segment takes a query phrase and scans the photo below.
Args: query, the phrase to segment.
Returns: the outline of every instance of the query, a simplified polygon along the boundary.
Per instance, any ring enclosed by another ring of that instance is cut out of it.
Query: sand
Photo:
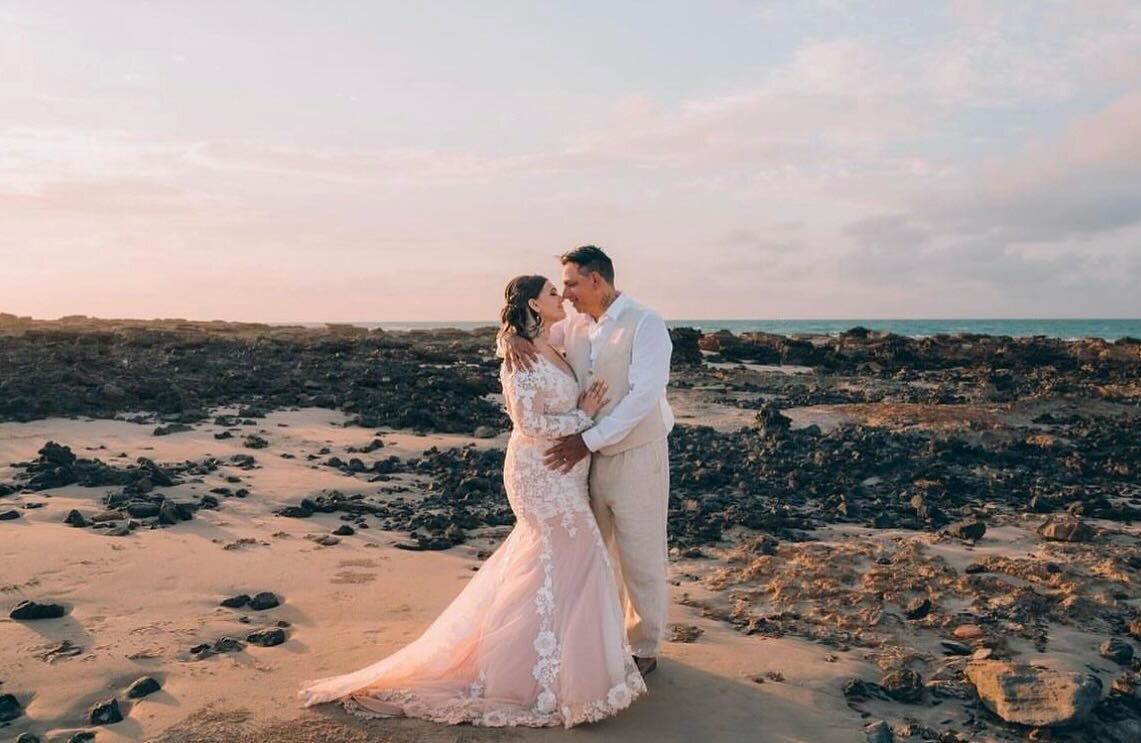
[[[651,693],[619,718],[573,730],[492,730],[443,726],[411,720],[366,721],[352,718],[332,704],[304,711],[294,699],[301,681],[351,670],[382,657],[417,636],[473,575],[481,540],[444,552],[407,552],[391,546],[406,536],[371,528],[324,548],[306,537],[327,534],[342,523],[335,513],[299,520],[273,516],[274,509],[326,488],[365,493],[376,486],[306,461],[305,454],[369,442],[373,431],[342,427],[345,416],[335,410],[275,412],[242,433],[259,430],[271,445],[257,452],[242,448],[241,438],[215,441],[216,426],[203,423],[190,432],[156,437],[152,426],[119,421],[54,419],[0,425],[0,481],[10,481],[17,472],[7,464],[32,459],[48,439],[71,446],[77,455],[123,465],[142,455],[161,463],[253,453],[261,467],[248,471],[226,466],[202,480],[169,489],[175,494],[200,494],[221,485],[226,474],[239,475],[250,497],[224,499],[219,510],[200,510],[192,521],[117,538],[92,529],[74,529],[61,522],[72,507],[93,514],[106,488],[67,487],[6,497],[5,508],[35,501],[46,505],[0,525],[0,692],[16,694],[26,714],[0,730],[0,741],[30,730],[46,740],[65,740],[75,731],[97,729],[97,741],[555,740],[685,740],[850,741],[859,737],[863,722],[846,704],[839,684],[869,666],[852,654],[827,664],[828,648],[795,638],[749,638],[674,601],[669,619],[705,630],[696,643],[666,643],[659,670],[649,678]],[[286,644],[197,659],[188,648],[226,636],[238,637],[279,620],[290,622]],[[430,446],[502,446],[504,441],[386,432],[384,453],[412,457]],[[17,623],[6,613],[22,599],[59,602],[69,608],[63,619]],[[283,599],[281,607],[262,612],[219,607],[226,596],[272,590]],[[85,722],[91,704],[116,696],[125,713],[124,722],[96,728]],[[161,680],[162,692],[128,703],[125,687],[144,674]],[[80,649],[76,655],[49,653],[65,641]],[[759,684],[749,679],[768,671],[784,678]],[[675,599],[690,588],[677,581]]]

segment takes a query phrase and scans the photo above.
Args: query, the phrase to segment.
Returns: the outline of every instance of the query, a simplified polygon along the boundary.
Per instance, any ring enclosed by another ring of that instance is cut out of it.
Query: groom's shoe
[[[633,656],[633,659],[639,671],[644,678],[655,670],[657,666],[657,662],[656,657],[645,657]]]

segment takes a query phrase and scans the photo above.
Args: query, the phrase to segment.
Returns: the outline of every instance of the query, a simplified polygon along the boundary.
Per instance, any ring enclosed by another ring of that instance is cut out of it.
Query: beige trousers
[[[663,634],[667,600],[666,578],[667,568],[667,524],[669,489],[668,445],[663,439],[610,456],[595,453],[592,458],[589,485],[591,505],[603,537],[611,553],[626,614],[627,636],[634,654],[641,657],[656,657]]]

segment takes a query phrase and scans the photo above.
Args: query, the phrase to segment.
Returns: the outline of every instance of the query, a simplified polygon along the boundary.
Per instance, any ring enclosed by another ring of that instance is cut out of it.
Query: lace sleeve
[[[584,431],[593,425],[593,419],[577,408],[564,413],[553,413],[545,412],[547,392],[540,377],[534,370],[519,371],[504,375],[503,390],[508,412],[516,428],[529,437],[556,439]]]

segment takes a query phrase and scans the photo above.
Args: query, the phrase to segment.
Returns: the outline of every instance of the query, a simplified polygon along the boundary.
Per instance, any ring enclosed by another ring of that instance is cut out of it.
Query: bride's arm
[[[542,382],[533,371],[516,370],[503,376],[503,391],[508,413],[517,429],[528,437],[555,439],[581,432],[593,425],[593,419],[577,407],[565,413],[544,413],[546,394]]]

